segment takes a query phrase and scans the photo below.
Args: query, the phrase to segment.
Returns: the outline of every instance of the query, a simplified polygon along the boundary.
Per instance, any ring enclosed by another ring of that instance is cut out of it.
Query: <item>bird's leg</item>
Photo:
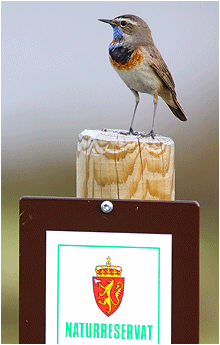
[[[154,129],[154,125],[156,113],[157,106],[158,100],[158,95],[156,94],[154,94],[154,110],[153,117],[152,128],[148,135],[149,136],[151,136],[154,140],[155,136]]]
[[[133,123],[135,116],[137,108],[140,98],[138,92],[132,89],[131,90],[135,96],[135,100],[136,102],[132,118],[131,124],[129,129],[129,133],[132,134],[134,134],[133,129]]]

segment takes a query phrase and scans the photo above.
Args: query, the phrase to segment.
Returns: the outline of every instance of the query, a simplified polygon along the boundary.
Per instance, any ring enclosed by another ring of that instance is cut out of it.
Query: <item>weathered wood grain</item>
[[[121,134],[119,130],[85,130],[78,136],[77,161],[77,197],[86,198],[136,199],[143,200],[174,200],[175,196],[175,188],[174,183],[175,179],[174,158],[174,142],[169,138],[158,136],[155,138]]]

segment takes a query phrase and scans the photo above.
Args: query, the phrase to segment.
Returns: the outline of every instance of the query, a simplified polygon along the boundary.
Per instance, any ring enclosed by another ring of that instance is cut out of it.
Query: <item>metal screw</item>
[[[110,213],[113,209],[113,204],[109,201],[104,201],[103,203],[102,201],[101,208],[102,212],[106,213]]]

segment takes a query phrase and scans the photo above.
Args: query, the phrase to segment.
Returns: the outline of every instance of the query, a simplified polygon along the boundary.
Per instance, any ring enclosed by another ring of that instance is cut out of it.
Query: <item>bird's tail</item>
[[[173,106],[172,106],[167,103],[167,104],[175,116],[179,118],[182,121],[187,121],[187,117],[184,112],[184,111],[181,106],[177,100],[176,98],[174,101],[175,105]]]

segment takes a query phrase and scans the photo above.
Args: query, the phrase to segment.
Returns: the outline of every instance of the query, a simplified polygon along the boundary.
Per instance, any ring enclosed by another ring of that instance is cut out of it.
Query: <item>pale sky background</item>
[[[29,195],[75,196],[75,159],[77,135],[85,129],[119,128],[128,130],[135,103],[134,96],[110,65],[108,55],[108,47],[113,35],[111,26],[98,21],[98,18],[110,19],[123,14],[135,14],[145,20],[151,29],[154,42],[162,55],[171,72],[175,82],[178,99],[188,117],[188,122],[181,122],[173,115],[163,100],[159,99],[155,128],[156,133],[172,138],[175,143],[176,183],[176,199],[197,200],[201,206],[201,308],[202,342],[216,343],[218,329],[217,312],[218,258],[217,253],[218,233],[218,124],[219,88],[219,1],[126,1],[98,2],[70,1],[26,1],[22,2],[4,1],[1,3],[2,81],[2,252],[3,318],[3,337],[9,342],[17,341],[18,301],[18,208],[20,196]],[[133,129],[148,132],[151,128],[153,109],[153,98],[146,94],[141,94]]]
[[[58,155],[67,153],[69,143],[74,141],[74,137],[84,129],[119,128],[128,129],[135,103],[133,95],[110,65],[108,55],[108,46],[112,38],[112,29],[109,25],[99,22],[97,18],[112,18],[121,14],[131,13],[142,17],[148,24],[151,29],[155,44],[161,53],[171,72],[175,81],[178,98],[189,119],[188,123],[183,123],[174,117],[164,102],[160,98],[155,129],[160,134],[171,137],[174,141],[190,134],[195,137],[195,132],[202,135],[211,131],[212,116],[209,114],[214,111],[217,103],[218,93],[218,2],[135,2],[58,2],[17,2],[2,2],[2,135],[3,153],[10,152],[6,164],[11,164],[24,159],[24,155],[33,154],[29,150],[32,145],[41,145],[45,142],[44,150]],[[150,95],[142,94],[134,126],[138,130],[148,131],[151,127],[153,108],[153,101]],[[54,141],[62,142],[62,146],[53,150],[48,145]],[[22,151],[23,158],[17,153]]]

